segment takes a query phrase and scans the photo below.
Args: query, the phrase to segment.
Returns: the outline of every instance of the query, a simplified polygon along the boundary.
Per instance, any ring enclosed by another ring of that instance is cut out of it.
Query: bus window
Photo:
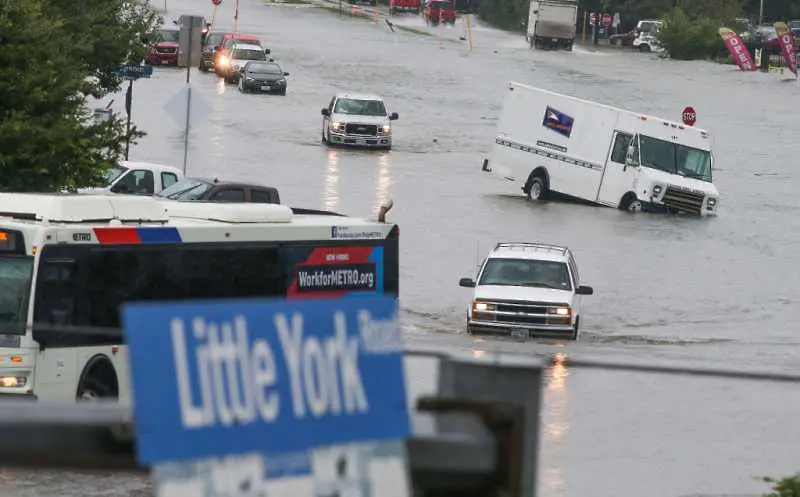
[[[73,260],[46,260],[40,266],[38,276],[37,296],[34,316],[37,323],[59,325],[74,325],[75,309],[76,302],[75,293],[77,289],[77,276],[76,265]]]
[[[0,334],[24,335],[26,331],[27,313],[33,266],[33,258],[22,256],[1,256],[0,261]]]
[[[81,317],[82,324],[95,327],[120,327],[119,307],[125,302],[280,296],[285,294],[284,273],[280,265],[276,248],[260,246],[199,246],[181,245],[150,248],[115,247],[90,250],[85,263],[88,279],[80,297],[87,307],[85,315]]]

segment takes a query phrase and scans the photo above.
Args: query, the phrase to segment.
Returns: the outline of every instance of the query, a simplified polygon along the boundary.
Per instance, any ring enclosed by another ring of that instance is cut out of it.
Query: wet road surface
[[[797,328],[800,270],[795,263],[800,246],[796,127],[800,121],[793,106],[800,87],[774,74],[743,74],[732,67],[698,62],[674,62],[636,53],[577,48],[573,54],[530,51],[522,38],[477,25],[473,32],[475,49],[469,54],[462,24],[442,29],[442,38],[390,31],[382,20],[376,24],[301,5],[268,5],[242,0],[238,30],[259,35],[290,74],[288,96],[243,95],[211,74],[192,73],[194,94],[202,99],[206,112],[193,119],[188,174],[255,181],[277,186],[286,204],[336,210],[353,215],[371,215],[387,197],[396,201],[390,217],[402,226],[401,301],[409,342],[416,346],[485,354],[493,351],[534,355],[554,353],[622,361],[797,372],[800,349]],[[753,476],[788,474],[797,470],[800,396],[794,386],[566,369],[554,368],[545,386],[540,467],[540,495],[547,497],[753,495],[766,489]],[[683,107],[691,104],[698,113],[697,125],[711,131],[715,147],[715,181],[722,195],[718,219],[632,215],[611,209],[556,203],[528,204],[508,184],[485,176],[479,165],[491,146],[505,84],[509,79],[677,120]],[[579,343],[527,342],[468,338],[463,331],[469,292],[456,286],[460,276],[472,276],[480,259],[499,240],[530,240],[566,244],[573,248],[584,279],[596,289],[586,301],[583,334]],[[321,109],[335,92],[344,90],[380,93],[400,116],[394,127],[394,149],[387,153],[327,149],[320,143]],[[132,150],[131,159],[182,166],[182,128],[163,108],[184,84],[184,71],[159,67],[152,78],[134,83],[133,120],[150,134]],[[28,495],[130,495],[146,487],[145,480],[1,473],[0,497]],[[192,13],[210,16],[210,7],[185,0],[170,0],[169,15]],[[232,26],[232,1],[222,4],[216,22],[222,28]],[[414,16],[398,23],[424,28]]]

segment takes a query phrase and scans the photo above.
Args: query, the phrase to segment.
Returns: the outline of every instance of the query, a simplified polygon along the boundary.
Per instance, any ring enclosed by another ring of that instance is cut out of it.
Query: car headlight
[[[661,185],[654,185],[652,189],[652,193],[656,196],[660,194],[662,190],[663,189]]]
[[[567,307],[549,307],[548,310],[548,314],[551,315],[561,317],[567,317],[571,316],[571,308]]]
[[[344,124],[339,122],[331,122],[329,126],[330,126],[330,129],[336,131],[340,131],[344,130]]]
[[[487,312],[495,310],[495,304],[486,302],[478,301],[474,301],[472,306],[473,312]]]
[[[707,201],[707,208],[708,210],[712,210],[715,208],[717,201],[717,199],[712,197],[709,197]]]
[[[391,126],[387,124],[385,124],[382,126],[382,130],[383,134],[389,134],[391,131]]]

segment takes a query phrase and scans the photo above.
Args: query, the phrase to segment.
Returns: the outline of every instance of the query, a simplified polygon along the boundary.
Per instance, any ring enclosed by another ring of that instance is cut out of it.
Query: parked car
[[[539,336],[550,336],[577,340],[580,331],[582,303],[582,295],[593,295],[593,287],[583,285],[572,253],[568,247],[535,243],[498,243],[481,264],[476,279],[462,278],[459,283],[460,287],[473,288],[473,294],[467,309],[467,332],[471,334],[494,334],[526,339]]]
[[[748,31],[740,33],[740,37],[745,44],[751,46],[762,49],[768,54],[781,53],[781,48],[777,33],[773,25],[759,25]]]
[[[259,184],[223,181],[216,179],[192,178],[185,178],[157,194],[157,198],[181,201],[239,202],[280,204],[279,192],[276,188]]]
[[[423,16],[426,22],[431,26],[438,25],[439,23],[455,25],[457,13],[452,0],[426,0]]]
[[[635,28],[630,31],[625,33],[618,33],[610,36],[609,41],[611,45],[632,46],[633,41],[638,37],[639,33]]]
[[[183,179],[183,174],[180,169],[171,166],[142,162],[128,162],[124,161],[120,164],[106,171],[106,185],[102,187],[86,188],[77,189],[78,193],[105,193],[151,195],[156,194],[168,188]]]
[[[148,46],[148,50],[145,62],[149,65],[177,65],[178,61],[178,56],[180,33],[178,29],[165,27],[159,30],[156,36],[156,40]]]
[[[279,64],[273,61],[271,62],[253,61],[245,64],[241,71],[241,75],[238,81],[238,87],[241,92],[255,92],[272,93],[286,96],[287,86],[286,76],[290,76],[290,72],[285,72]]]
[[[392,129],[391,122],[400,118],[397,112],[388,113],[383,98],[374,95],[344,94],[336,94],[331,100],[328,106],[322,109],[322,141],[327,144],[334,145],[392,149]]]

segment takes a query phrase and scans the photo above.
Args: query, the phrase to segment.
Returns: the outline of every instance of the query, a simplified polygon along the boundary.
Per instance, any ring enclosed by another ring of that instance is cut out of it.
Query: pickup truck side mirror
[[[330,112],[328,108],[322,108],[321,111],[321,115],[326,116],[330,116]]]
[[[575,294],[578,295],[593,295],[593,289],[591,286],[587,286],[581,285],[576,289]]]
[[[470,278],[461,278],[459,282],[459,287],[473,288],[477,285],[476,284],[474,280]]]
[[[264,50],[264,51],[266,55],[270,55],[271,53],[271,49],[268,48]]]
[[[284,72],[283,74],[284,76],[288,76],[291,74],[288,72]]]
[[[399,119],[399,114],[396,112],[392,112],[389,117],[390,120],[395,120]]]

